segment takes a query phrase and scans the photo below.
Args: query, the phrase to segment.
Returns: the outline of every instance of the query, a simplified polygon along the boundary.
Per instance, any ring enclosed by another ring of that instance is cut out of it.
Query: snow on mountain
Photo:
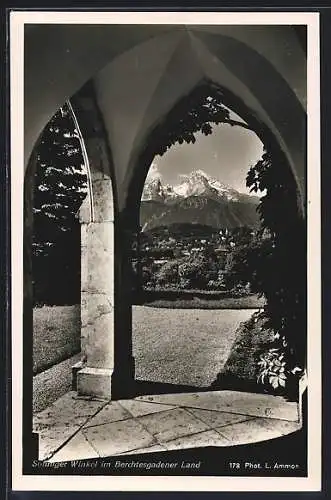
[[[233,201],[239,201],[240,193],[230,187],[211,177],[202,170],[192,171],[188,176],[182,176],[182,181],[178,186],[174,186],[174,190],[177,194],[186,198],[190,196],[199,196],[204,195],[213,198],[221,197],[221,198]]]
[[[140,220],[144,231],[161,226],[169,226],[175,223],[200,224],[217,228],[230,228],[242,226],[257,227],[259,223],[259,218],[256,208],[258,204],[259,198],[242,193],[209,176],[201,170],[194,171],[187,175],[180,176],[180,183],[174,186],[163,184],[162,178],[154,167],[152,174],[146,180],[143,192],[140,213]]]
[[[219,200],[236,202],[240,201],[243,197],[247,198],[247,196],[224,184],[218,180],[210,176],[200,169],[192,172],[188,175],[180,175],[180,183],[176,185],[172,186],[168,184],[163,184],[162,176],[159,172],[156,165],[152,165],[149,173],[146,179],[142,196],[142,201],[151,201],[170,202],[195,196],[204,196],[212,199]]]

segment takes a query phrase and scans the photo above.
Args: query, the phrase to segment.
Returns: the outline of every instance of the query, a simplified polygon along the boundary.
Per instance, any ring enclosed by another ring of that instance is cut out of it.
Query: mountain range
[[[222,183],[201,170],[197,170],[188,175],[180,175],[180,183],[173,186],[163,183],[160,174],[146,179],[141,200],[140,221],[144,232],[159,226],[168,226],[178,223],[202,224],[218,229],[245,226],[256,228],[259,224],[259,216],[256,210],[259,201],[258,197],[242,193]]]

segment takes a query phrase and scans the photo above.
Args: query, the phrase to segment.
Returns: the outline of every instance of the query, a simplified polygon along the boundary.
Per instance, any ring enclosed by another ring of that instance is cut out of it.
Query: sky
[[[250,166],[255,164],[261,157],[263,150],[263,145],[255,133],[241,127],[222,125],[213,125],[213,133],[207,137],[200,133],[196,135],[196,143],[192,144],[173,145],[162,157],[155,156],[149,175],[160,172],[163,182],[172,185],[180,182],[179,175],[188,174],[195,170],[202,170],[211,176],[243,193],[249,193],[245,183],[246,174]]]

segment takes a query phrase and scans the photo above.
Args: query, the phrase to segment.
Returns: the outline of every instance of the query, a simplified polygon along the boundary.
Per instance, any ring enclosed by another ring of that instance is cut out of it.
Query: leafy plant
[[[286,381],[287,377],[286,368],[285,354],[277,348],[271,348],[265,353],[260,356],[260,361],[258,361],[258,365],[260,368],[260,372],[257,378],[257,381],[265,384],[267,380],[270,385],[275,389],[286,386]]]

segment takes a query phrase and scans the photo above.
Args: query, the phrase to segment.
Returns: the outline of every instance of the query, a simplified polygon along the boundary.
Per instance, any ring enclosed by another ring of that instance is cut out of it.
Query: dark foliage
[[[64,105],[54,116],[45,128],[36,147],[37,167],[35,177],[34,202],[33,274],[34,278],[34,300],[36,304],[55,304],[59,305],[80,303],[80,226],[76,214],[86,194],[86,176],[83,172],[83,158],[79,139],[72,116],[68,107]]]
[[[248,261],[254,271],[252,283],[252,290],[265,295],[267,302],[265,310],[265,316],[268,320],[267,325],[280,334],[280,340],[287,351],[289,364],[304,366],[306,349],[306,225],[298,206],[298,196],[296,183],[292,173],[281,152],[270,148],[256,165],[249,170],[247,177],[247,184],[253,191],[266,190],[266,194],[262,198],[258,209],[260,214],[262,226],[265,235],[254,248],[249,250]],[[285,346],[282,340],[285,336]]]
[[[168,114],[165,119],[154,129],[150,143],[154,149],[154,155],[162,155],[172,146],[176,144],[191,143],[195,143],[196,139],[195,135],[198,131],[206,136],[212,134],[212,124],[219,124],[224,123],[233,126],[239,125],[245,128],[251,128],[243,121],[237,121],[232,119],[230,110],[223,103],[224,98],[222,90],[218,87],[208,82],[197,87],[188,95],[180,100]]]

